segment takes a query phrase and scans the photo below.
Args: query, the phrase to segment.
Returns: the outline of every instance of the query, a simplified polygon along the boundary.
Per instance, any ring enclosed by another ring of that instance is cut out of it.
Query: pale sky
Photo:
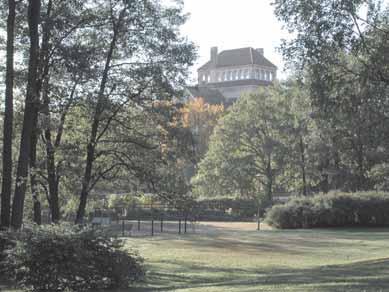
[[[192,69],[195,73],[197,68],[209,60],[211,46],[217,46],[219,51],[243,47],[264,48],[265,57],[275,64],[278,68],[278,75],[281,79],[286,74],[282,72],[284,66],[281,54],[277,50],[282,38],[288,38],[288,33],[283,28],[274,15],[270,0],[185,0],[185,12],[190,13],[190,18],[184,26],[181,32],[185,35],[198,46],[199,60]]]

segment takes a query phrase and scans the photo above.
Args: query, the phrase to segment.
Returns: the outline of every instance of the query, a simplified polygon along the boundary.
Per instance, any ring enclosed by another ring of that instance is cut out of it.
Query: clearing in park
[[[192,292],[208,291],[229,292],[255,292],[259,291],[278,292],[288,291],[301,292],[382,292],[389,291],[389,259],[387,253],[389,246],[389,229],[379,228],[362,229],[282,230],[266,230],[256,231],[256,223],[208,223],[197,223],[194,232],[178,235],[173,225],[170,233],[168,227],[165,234],[156,233],[154,237],[134,231],[133,235],[127,239],[128,245],[136,248],[144,258],[149,271],[146,282],[133,289],[109,291],[104,292],[128,292],[169,291]],[[11,290],[0,283],[0,292],[21,292],[18,290]]]
[[[343,229],[282,231],[268,230],[256,231],[256,223],[202,223],[196,226],[196,232],[184,235],[172,234],[158,234],[154,237],[135,237],[128,239],[130,245],[136,247],[144,257],[149,269],[148,284],[134,291],[196,291],[244,292],[253,291],[338,292],[364,291],[369,292],[389,291],[389,259],[387,253],[389,246],[389,229]]]

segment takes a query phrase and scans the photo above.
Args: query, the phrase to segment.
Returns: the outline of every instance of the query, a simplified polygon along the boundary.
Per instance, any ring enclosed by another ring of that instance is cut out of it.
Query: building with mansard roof
[[[205,101],[212,104],[217,103],[231,104],[243,94],[254,92],[260,87],[267,86],[271,84],[277,77],[277,67],[264,56],[264,49],[242,48],[238,49],[226,50],[219,53],[217,47],[211,47],[210,60],[198,69],[198,83],[196,86],[188,87],[188,92],[191,97],[203,97]]]

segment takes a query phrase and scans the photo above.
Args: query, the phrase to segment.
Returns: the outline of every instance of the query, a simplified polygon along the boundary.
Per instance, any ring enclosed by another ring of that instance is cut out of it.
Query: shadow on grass
[[[194,234],[178,235],[164,234],[153,237],[151,241],[155,243],[168,241],[189,248],[193,247],[204,250],[220,249],[229,252],[242,252],[254,255],[262,254],[264,252],[276,252],[282,254],[304,255],[321,251],[328,251],[334,248],[336,242],[336,249],[343,249],[347,251],[350,247],[356,248],[360,248],[362,241],[371,242],[389,242],[389,229],[337,229],[270,231],[239,231],[225,230],[218,228],[212,228],[211,232],[204,234]],[[135,243],[137,238],[133,238]]]
[[[388,291],[389,283],[389,258],[376,260],[364,261],[343,265],[328,266],[311,269],[300,269],[278,268],[266,270],[267,269],[247,269],[221,268],[198,265],[182,262],[162,262],[171,265],[175,265],[174,269],[169,271],[161,272],[152,271],[148,277],[148,281],[153,287],[149,287],[145,286],[126,290],[120,290],[120,292],[134,291],[138,292],[155,291],[174,291],[180,289],[196,288],[200,290],[212,287],[226,288],[233,287],[239,290],[260,287],[263,289],[267,287],[280,287],[302,291],[301,287],[307,285],[314,291],[330,292],[335,291]]]
[[[248,291],[247,289],[258,287],[263,289],[270,288],[264,291],[283,291],[281,290],[271,290],[271,287],[287,288],[293,291],[315,291],[326,292],[363,291],[368,292],[388,291],[389,283],[389,258],[382,259],[362,261],[344,265],[335,265],[309,269],[292,269],[288,268],[258,269],[222,268],[195,264],[187,262],[173,261],[165,261],[153,264],[159,264],[168,267],[166,271],[157,271],[153,270],[149,273],[146,284],[133,288],[117,290],[104,291],[107,292],[138,292],[161,291],[174,291],[180,289],[197,289],[201,291],[207,288],[215,288],[219,287],[221,292],[230,288],[235,288],[239,291]],[[14,290],[4,290],[11,286],[0,284],[0,291],[16,291]],[[304,289],[304,285],[309,285],[310,288]]]

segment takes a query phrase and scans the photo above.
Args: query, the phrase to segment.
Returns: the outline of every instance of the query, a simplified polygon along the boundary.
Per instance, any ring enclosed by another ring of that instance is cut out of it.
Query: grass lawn
[[[148,286],[135,291],[232,291],[236,292],[251,291],[369,291],[389,291],[389,229],[300,230],[296,231],[255,231],[255,224],[248,223],[237,226],[220,225],[204,226],[197,233],[179,237],[174,235],[160,236],[153,238],[138,238],[129,240],[129,244],[136,247],[145,258],[149,266]]]
[[[123,290],[140,292],[151,291],[218,291],[222,292],[265,291],[300,291],[336,291],[363,291],[368,292],[389,291],[389,229],[353,229],[274,231],[255,231],[255,224],[215,224],[209,223],[196,228],[196,233],[179,236],[175,234],[166,234],[149,237],[135,237],[128,240],[128,245],[137,248],[145,258],[149,271],[146,283],[132,290]]]

